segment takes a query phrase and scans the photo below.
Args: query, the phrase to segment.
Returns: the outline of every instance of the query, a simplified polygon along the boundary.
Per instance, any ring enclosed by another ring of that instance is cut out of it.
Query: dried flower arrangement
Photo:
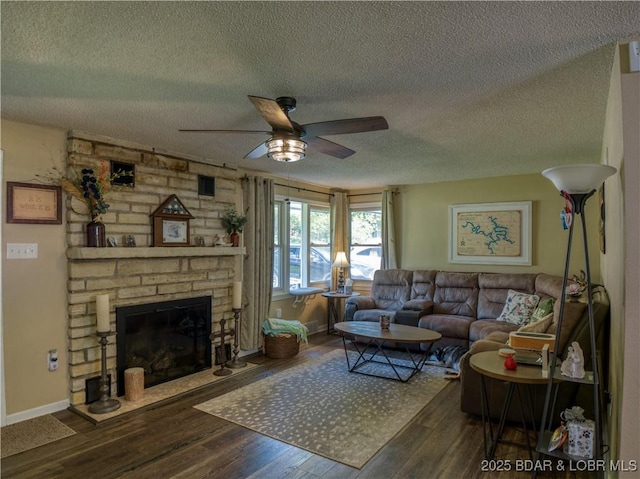
[[[111,182],[115,179],[126,176],[131,176],[131,173],[118,171],[114,173],[110,173],[106,160],[101,160],[100,164],[100,168],[97,172],[90,168],[83,168],[79,173],[74,169],[70,167],[65,175],[55,167],[52,173],[43,177],[50,182],[59,184],[65,192],[82,201],[86,204],[92,219],[98,219],[107,212],[110,206],[106,199],[106,195],[111,187]]]

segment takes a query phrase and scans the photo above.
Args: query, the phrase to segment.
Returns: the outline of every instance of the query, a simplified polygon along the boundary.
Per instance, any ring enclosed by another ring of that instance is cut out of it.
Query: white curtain
[[[244,228],[244,242],[247,252],[243,265],[243,308],[240,332],[240,349],[245,350],[254,350],[262,347],[261,325],[263,321],[268,315],[271,299],[273,280],[273,222],[274,188],[273,181],[259,176],[247,178],[243,186],[243,199],[246,210],[247,222]]]
[[[397,269],[396,248],[395,232],[394,209],[394,196],[395,192],[392,190],[384,190],[382,193],[382,248],[381,269]]]
[[[348,261],[349,259],[349,240],[348,235],[349,211],[348,196],[346,192],[334,191],[330,201],[331,211],[331,220],[332,218],[331,230],[333,249],[331,261],[334,262],[337,252],[345,251]],[[338,268],[333,268],[331,278],[331,290],[335,292],[338,282]],[[349,272],[347,267],[344,275],[345,279],[349,277]]]

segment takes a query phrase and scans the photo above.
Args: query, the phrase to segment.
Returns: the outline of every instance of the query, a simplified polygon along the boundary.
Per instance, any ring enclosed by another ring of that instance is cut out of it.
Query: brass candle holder
[[[233,308],[232,310],[234,314],[234,342],[233,359],[227,363],[227,367],[233,369],[237,369],[242,368],[247,366],[247,362],[238,358],[239,350],[240,324],[240,318],[241,308]]]
[[[89,405],[88,411],[95,414],[103,414],[114,411],[120,408],[121,404],[118,400],[110,397],[110,390],[107,372],[107,366],[106,347],[108,343],[107,337],[112,333],[108,331],[106,332],[97,332],[97,336],[100,338],[99,342],[101,346],[101,377],[99,383],[99,387],[100,399],[97,401]]]

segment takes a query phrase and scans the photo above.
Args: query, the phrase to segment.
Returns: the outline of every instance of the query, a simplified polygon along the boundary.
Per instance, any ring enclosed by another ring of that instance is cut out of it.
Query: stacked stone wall
[[[96,335],[96,318],[95,297],[99,294],[109,294],[111,330],[115,331],[115,312],[117,307],[211,295],[212,299],[212,331],[218,330],[221,317],[230,317],[232,285],[241,248],[213,248],[214,237],[225,233],[219,218],[226,209],[235,206],[240,183],[235,170],[162,153],[134,145],[111,144],[102,139],[70,133],[68,140],[68,166],[79,172],[86,167],[99,169],[103,160],[109,164],[112,160],[135,165],[135,187],[115,186],[108,193],[109,210],[103,217],[107,236],[117,240],[117,248],[85,248],[84,229],[90,218],[85,204],[76,198],[67,197],[68,287],[68,325],[70,400],[73,405],[84,404],[86,397],[85,386],[87,378],[99,376],[101,368],[101,357]],[[175,194],[194,218],[190,222],[190,238],[203,237],[206,247],[153,248],[152,213],[170,196]],[[107,368],[112,378],[112,395],[116,390],[116,353],[115,336],[110,336],[107,348]],[[215,197],[198,195],[198,175],[215,177]],[[137,247],[123,248],[123,238],[133,234]]]

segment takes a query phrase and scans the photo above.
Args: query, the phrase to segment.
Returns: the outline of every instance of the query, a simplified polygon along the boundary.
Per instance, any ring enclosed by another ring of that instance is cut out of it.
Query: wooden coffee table
[[[334,329],[341,333],[348,367],[349,371],[366,375],[407,382],[421,370],[425,363],[432,346],[433,342],[441,338],[441,334],[431,330],[392,323],[386,332],[381,330],[379,323],[362,321],[335,322]],[[406,354],[405,358],[395,358],[387,354],[383,346],[389,343],[394,343],[404,347]],[[390,367],[393,374],[389,376],[379,374],[372,370],[367,371],[366,366],[375,363]],[[418,345],[424,343],[428,344],[425,350],[417,353],[409,349],[410,345]],[[358,356],[353,365],[349,355],[348,340]],[[358,343],[358,339],[366,341],[366,344]]]

